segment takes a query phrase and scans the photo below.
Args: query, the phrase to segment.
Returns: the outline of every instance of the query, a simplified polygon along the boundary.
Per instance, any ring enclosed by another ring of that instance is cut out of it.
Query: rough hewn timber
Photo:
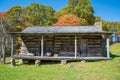
[[[11,35],[11,56],[15,55],[13,54],[14,52],[14,35]]]
[[[78,58],[72,57],[45,57],[45,55],[42,59],[41,56],[25,56],[19,55],[15,55],[11,58],[18,59],[22,59],[35,60],[59,60],[57,61],[66,60],[71,61],[84,60],[92,61],[99,60],[110,60],[108,58],[104,57],[76,57]]]
[[[38,66],[40,65],[41,61],[42,60],[35,60],[35,65]]]
[[[77,56],[77,35],[75,35],[75,59]]]
[[[41,57],[43,57],[44,53],[44,45],[43,40],[44,42],[43,38],[43,34],[41,37]]]
[[[16,65],[15,60],[15,58],[11,58],[10,63],[11,61],[11,67],[15,66]],[[12,57],[13,57],[13,56],[12,55]]]
[[[105,40],[107,41],[107,58],[110,58],[109,47],[109,39]]]
[[[67,60],[61,60],[61,65],[65,65],[67,62]]]

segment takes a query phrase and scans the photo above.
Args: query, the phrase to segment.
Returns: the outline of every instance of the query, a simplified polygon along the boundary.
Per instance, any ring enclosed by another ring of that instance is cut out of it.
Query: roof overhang
[[[36,27],[29,27],[20,32],[11,32],[7,34],[41,34],[39,35],[44,34],[96,34],[103,35],[101,34],[108,35],[108,34],[111,35],[112,33],[113,32],[109,32],[103,31],[98,28],[94,26],[40,26]]]
[[[109,34],[110,35],[114,33],[110,32],[91,32],[79,33],[28,33],[16,32],[10,32],[7,34],[89,34],[87,35],[92,34],[102,34],[100,35],[104,34],[102,35]]]

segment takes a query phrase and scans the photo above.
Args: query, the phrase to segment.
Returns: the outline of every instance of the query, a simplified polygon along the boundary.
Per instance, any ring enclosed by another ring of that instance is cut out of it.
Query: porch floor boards
[[[30,56],[24,55],[26,56],[20,55],[15,55],[11,57],[11,58],[17,59],[21,59],[34,60],[54,60],[59,61],[64,60],[71,61],[75,61],[84,60],[91,61],[104,60],[110,60],[110,58],[104,57],[75,57],[77,58],[73,57],[52,57],[42,56],[44,57],[38,56]]]

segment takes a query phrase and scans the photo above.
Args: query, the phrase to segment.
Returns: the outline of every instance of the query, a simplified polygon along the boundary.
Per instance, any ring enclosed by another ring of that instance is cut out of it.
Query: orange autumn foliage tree
[[[64,15],[59,18],[57,23],[53,24],[53,26],[78,26],[82,25],[82,24],[79,18],[76,16],[72,14],[68,14]]]
[[[0,12],[0,17],[7,17],[8,15],[4,12]]]

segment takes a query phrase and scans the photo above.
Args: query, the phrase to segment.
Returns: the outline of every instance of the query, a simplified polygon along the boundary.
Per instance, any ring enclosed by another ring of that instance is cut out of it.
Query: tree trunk
[[[2,37],[2,56],[1,60],[4,65],[6,61],[5,60],[5,39],[6,38]]]
[[[1,61],[4,65],[5,63],[5,44],[6,32],[3,26],[3,21],[1,17],[1,22],[2,34],[2,44],[1,42],[2,50],[2,56],[1,54],[2,58],[1,56]]]

